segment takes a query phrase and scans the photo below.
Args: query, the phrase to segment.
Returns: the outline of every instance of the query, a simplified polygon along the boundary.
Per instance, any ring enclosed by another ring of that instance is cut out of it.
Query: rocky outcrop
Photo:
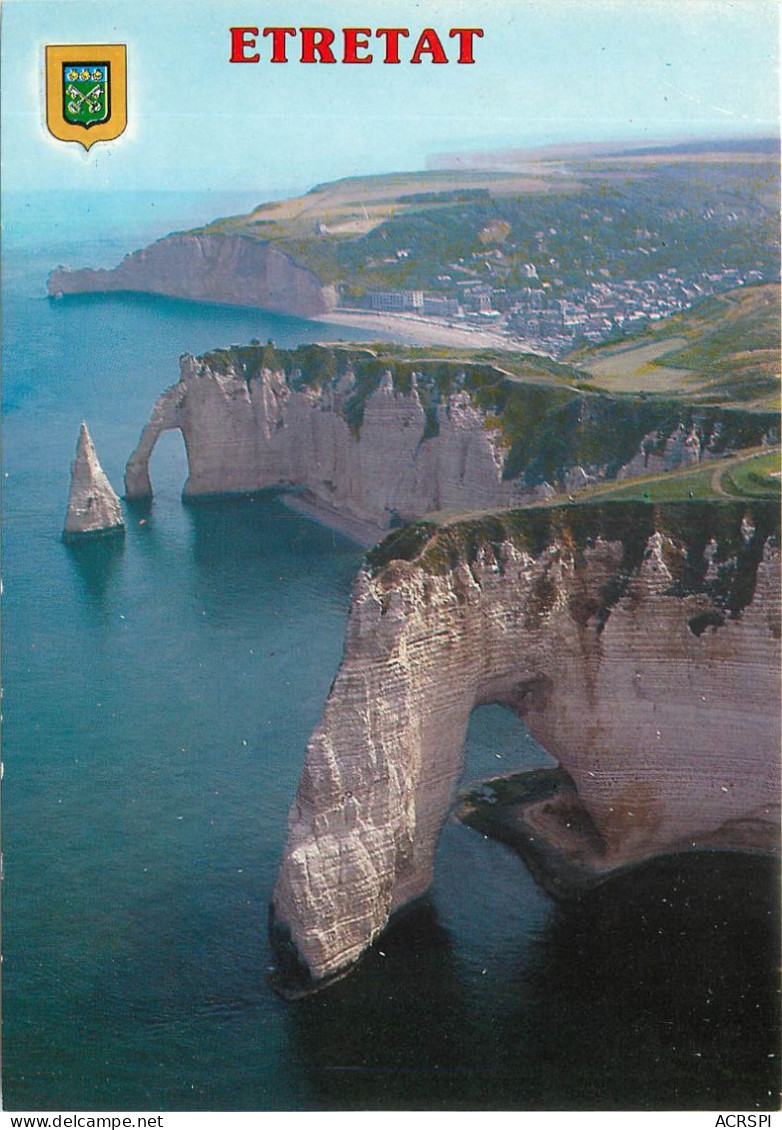
[[[698,410],[697,424],[650,429],[652,421],[676,421],[682,409],[678,404],[604,396],[560,384],[530,355],[520,365],[522,378],[469,354],[460,357],[406,356],[398,347],[305,345],[289,350],[254,342],[180,358],[181,380],[160,397],[127,467],[126,486],[128,497],[150,496],[149,456],[162,429],[179,428],[184,436],[189,461],[188,496],[252,491],[280,484],[303,487],[325,514],[371,523],[376,532],[435,510],[490,509],[547,499],[558,489],[572,494],[601,480],[668,470],[729,449],[759,443],[773,414],[715,408]],[[711,438],[702,450],[700,436]]]
[[[530,731],[569,775],[598,845],[597,865],[605,872],[668,852],[717,846],[745,850],[778,849],[780,608],[778,518],[774,505],[754,505],[743,530],[744,504],[690,502],[661,508],[636,503],[528,510],[436,531],[424,523],[391,536],[372,554],[355,582],[343,661],[319,724],[309,743],[273,902],[273,932],[282,956],[292,957],[306,989],[346,972],[384,927],[392,913],[430,887],[437,836],[454,799],[470,712],[481,703],[502,702],[523,717]],[[547,821],[538,813],[539,832],[546,835]]]
[[[310,270],[298,264],[273,245],[234,235],[185,233],[171,235],[128,256],[114,269],[55,269],[47,280],[50,295],[121,291],[140,291],[200,301],[241,305],[306,316],[330,312],[336,303],[336,293],[333,287],[326,285]]]
[[[623,479],[662,473],[672,470],[695,465],[703,458],[710,458],[715,442],[719,436],[719,432],[712,434],[706,447],[702,449],[701,441],[696,426],[692,424],[687,428],[681,423],[666,437],[659,431],[651,432],[644,436],[633,459],[618,471],[617,479]]]
[[[124,525],[120,502],[100,464],[86,422],[81,423],[75,458],[71,466],[70,492],[63,534],[66,539],[124,532]]]
[[[503,478],[503,451],[500,436],[464,391],[451,394],[436,408],[436,429],[429,424],[414,378],[408,395],[396,391],[388,373],[365,402],[360,427],[350,426],[347,410],[354,386],[348,377],[334,385],[311,387],[289,381],[283,372],[263,368],[249,380],[229,368],[216,372],[205,360],[182,356],[180,381],[159,398],[126,469],[125,485],[128,498],[150,496],[149,457],[162,430],[182,430],[190,469],[184,493],[188,496],[248,492],[276,485],[294,485],[304,488],[333,513],[371,523],[380,530],[430,511],[448,508],[488,508],[508,505],[539,495]]]
[[[582,490],[598,481],[596,476],[588,473],[582,466],[577,465],[567,470],[565,474],[564,479],[564,487],[567,492],[572,493]]]

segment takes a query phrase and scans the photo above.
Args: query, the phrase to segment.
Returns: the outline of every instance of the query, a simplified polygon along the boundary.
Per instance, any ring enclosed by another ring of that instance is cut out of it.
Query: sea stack
[[[72,464],[69,499],[63,535],[66,540],[89,536],[124,533],[124,525],[120,502],[100,464],[86,422],[81,423],[75,458]]]

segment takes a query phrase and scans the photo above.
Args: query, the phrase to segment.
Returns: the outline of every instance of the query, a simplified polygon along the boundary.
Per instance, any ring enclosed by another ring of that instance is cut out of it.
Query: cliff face
[[[336,516],[368,522],[378,531],[438,509],[493,509],[548,498],[554,493],[551,482],[572,493],[600,479],[660,473],[735,449],[764,443],[779,423],[775,414],[710,407],[695,410],[677,402],[602,396],[566,385],[534,356],[517,357],[513,374],[475,357],[402,356],[391,346],[300,346],[293,351],[255,342],[181,358],[181,380],[160,397],[126,471],[128,496],[151,495],[147,461],[161,430],[181,428],[189,458],[188,495],[251,491],[282,484],[302,486]]]
[[[320,503],[348,517],[361,519],[385,530],[394,518],[411,519],[425,512],[450,507],[488,507],[509,505],[526,495],[519,485],[502,480],[503,459],[499,437],[465,393],[453,393],[437,409],[437,434],[426,438],[427,418],[414,382],[408,396],[395,392],[389,375],[366,400],[360,430],[352,430],[344,411],[351,387],[295,388],[282,373],[263,369],[250,381],[231,372],[215,372],[206,363],[185,355],[181,360],[181,380],[161,396],[126,468],[126,496],[140,497],[152,494],[148,470],[149,457],[162,430],[178,428],[183,432],[190,470],[185,495],[252,491],[279,484],[294,484],[308,489]]]
[[[619,480],[653,474],[660,474],[676,468],[697,464],[702,458],[707,458],[712,454],[708,447],[703,449],[695,428],[691,426],[688,432],[682,423],[663,441],[658,433],[650,433],[644,436],[637,453],[631,461],[619,469],[617,476]]]
[[[305,316],[330,312],[336,303],[336,293],[332,287],[324,285],[314,273],[298,265],[275,247],[236,236],[213,234],[174,234],[129,255],[114,269],[54,269],[48,280],[48,290],[51,295],[117,291],[141,291],[195,300],[255,307]]]
[[[75,458],[71,466],[71,476],[68,504],[63,534],[66,539],[84,536],[119,532],[123,532],[124,526],[120,502],[99,462],[87,425],[83,422],[80,429]]]
[[[672,850],[711,846],[775,850],[778,836],[779,664],[780,660],[779,553],[770,534],[777,519],[773,509],[754,508],[750,521],[739,504],[656,508],[616,504],[603,512],[587,506],[526,513],[519,525],[456,526],[425,545],[427,530],[410,533],[398,560],[390,537],[355,581],[343,663],[309,747],[274,896],[275,935],[289,941],[314,984],[348,969],[384,926],[393,911],[429,888],[438,833],[453,802],[469,715],[476,705],[497,701],[520,713],[534,736],[570,774],[601,845],[600,867],[607,870]]]

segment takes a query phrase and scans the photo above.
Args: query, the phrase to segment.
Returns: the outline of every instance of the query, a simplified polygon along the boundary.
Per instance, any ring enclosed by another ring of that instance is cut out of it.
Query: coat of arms
[[[112,140],[123,132],[127,123],[126,92],[126,45],[51,45],[46,47],[47,103],[47,125],[50,132],[59,140],[79,142],[88,150],[94,142]]]

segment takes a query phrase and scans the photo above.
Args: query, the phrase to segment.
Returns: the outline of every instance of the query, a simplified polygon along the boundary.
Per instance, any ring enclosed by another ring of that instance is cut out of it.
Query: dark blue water
[[[349,332],[256,312],[134,296],[47,300],[45,274],[54,263],[109,263],[145,239],[254,202],[128,198],[121,202],[47,197],[6,206],[4,305],[4,1022],[4,1103],[7,1109],[288,1110],[403,1108],[503,1109],[772,1106],[776,1086],[775,875],[763,862],[720,856],[661,864],[562,910],[549,902],[511,852],[452,821],[444,829],[432,896],[398,920],[353,976],[308,1002],[284,1003],[269,989],[266,914],[306,744],[339,663],[351,581],[362,556],[355,544],[288,511],[272,494],[196,508],[183,508],[184,452],[179,436],[165,435],[152,460],[155,500],[150,511],[128,509],[125,540],[65,547],[59,539],[79,421],[87,418],[104,468],[119,490],[124,465],[158,392],[177,378],[177,355],[258,337],[286,345]],[[475,713],[468,743],[468,779],[548,760],[507,713],[490,706]]]

